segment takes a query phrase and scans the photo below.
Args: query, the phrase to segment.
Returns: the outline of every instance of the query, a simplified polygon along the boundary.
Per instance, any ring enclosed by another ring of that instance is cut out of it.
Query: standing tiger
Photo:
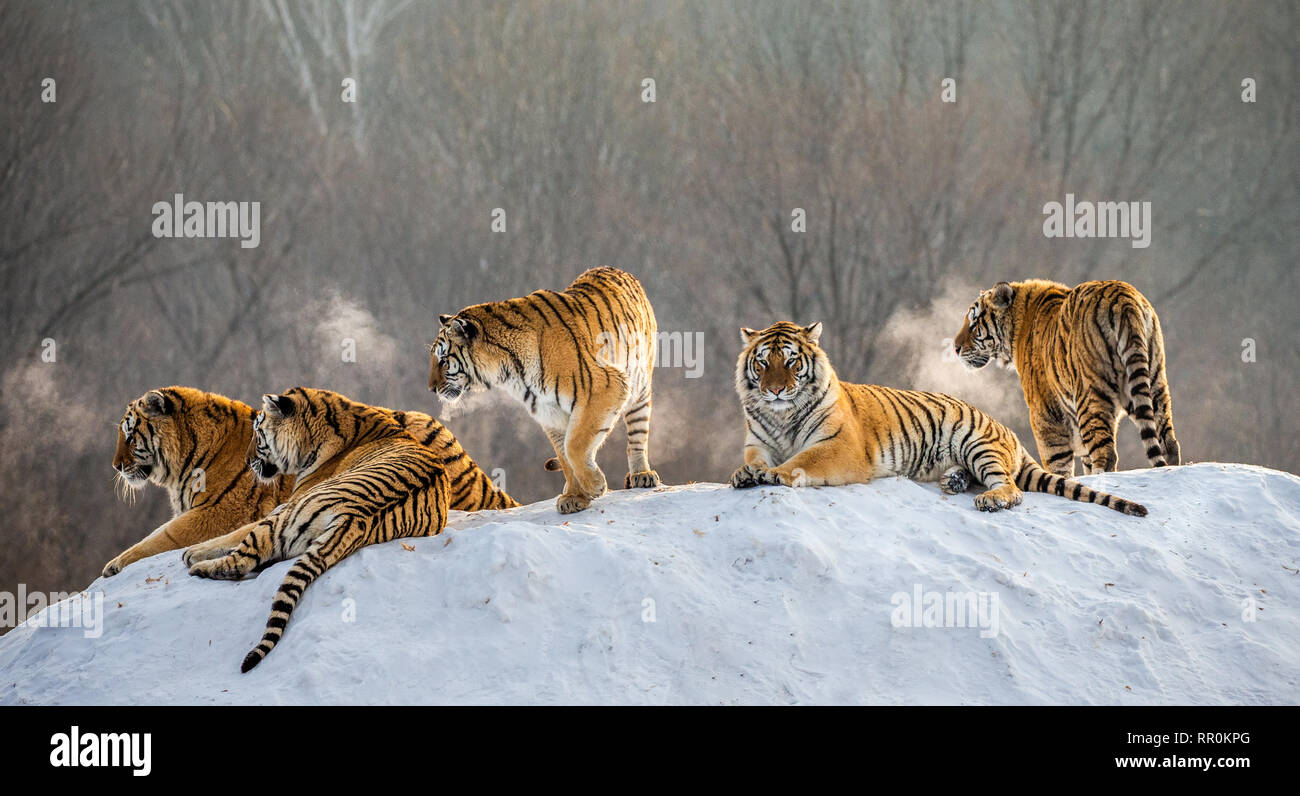
[[[556,501],[559,513],[579,512],[607,491],[607,481],[595,460],[597,452],[620,415],[626,425],[628,469],[625,488],[655,488],[661,483],[647,456],[651,403],[651,378],[657,352],[657,327],[653,309],[638,279],[610,266],[586,270],[565,291],[539,290],[524,297],[470,306],[453,315],[440,315],[442,326],[431,348],[429,388],[447,402],[455,402],[467,393],[499,388],[523,404],[548,435],[557,455],[546,467],[564,471],[565,489]]]
[[[1033,460],[1010,430],[969,404],[946,395],[840,382],[824,351],[818,345],[821,323],[804,327],[780,321],[761,332],[742,328],[744,347],[737,364],[736,386],[746,418],[745,463],[732,475],[731,485],[740,489],[760,485],[812,486],[863,483],[885,476],[903,476],[916,480],[939,481],[942,491],[949,494],[964,492],[973,479],[988,489],[974,499],[976,508],[993,512],[1020,504],[1023,490],[1048,492],[1077,501],[1096,503],[1130,515],[1146,516],[1144,506],[1091,489],[1079,482],[1048,473]]]
[[[302,593],[317,577],[359,548],[399,538],[440,534],[445,525],[448,509],[449,480],[439,456],[416,439],[387,411],[355,402],[330,391],[295,387],[284,394],[263,396],[263,409],[255,418],[248,453],[249,465],[260,481],[273,479],[282,473],[296,476],[298,485],[288,502],[266,517],[239,529],[240,541],[231,548],[223,537],[188,548],[182,558],[193,576],[238,580],[275,561],[297,557],[275,596],[262,640],[244,659],[241,670],[247,672],[267,656],[279,640]]]
[[[954,341],[956,354],[968,368],[981,368],[994,358],[1016,366],[1042,464],[1047,470],[1066,477],[1073,475],[1075,454],[1081,456],[1085,472],[1097,473],[1117,470],[1116,433],[1120,417],[1126,413],[1138,428],[1150,465],[1180,464],[1180,447],[1174,432],[1162,330],[1154,308],[1136,288],[1122,281],[1089,281],[1072,288],[1042,279],[1014,283],[1000,282],[977,298]]]
[[[177,386],[151,390],[128,405],[117,431],[117,444],[113,465],[120,483],[129,489],[140,489],[150,482],[168,491],[174,516],[169,521],[110,561],[102,570],[105,577],[113,576],[130,563],[167,551],[179,549],[226,534],[264,516],[287,499],[295,487],[292,475],[267,483],[259,482],[248,467],[246,454],[255,410],[242,402],[218,394]],[[390,412],[393,418],[438,456],[451,481],[451,508],[467,511],[513,508],[519,504],[497,487],[460,446],[453,434],[437,420],[420,412],[393,411],[377,407],[378,411]]]

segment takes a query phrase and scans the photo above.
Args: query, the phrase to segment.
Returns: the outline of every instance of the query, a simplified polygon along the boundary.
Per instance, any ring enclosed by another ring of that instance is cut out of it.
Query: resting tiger
[[[967,367],[981,368],[994,358],[1016,365],[1041,461],[1046,470],[1069,477],[1074,473],[1074,455],[1081,456],[1085,471],[1097,473],[1117,470],[1116,434],[1120,417],[1126,412],[1139,429],[1149,462],[1155,467],[1180,464],[1180,448],[1174,430],[1162,331],[1154,308],[1135,287],[1120,281],[1089,281],[1072,288],[1042,279],[1014,283],[1000,282],[977,298],[954,341],[957,355]]]
[[[627,273],[607,266],[586,270],[565,291],[538,290],[525,297],[470,306],[453,315],[440,315],[442,326],[431,348],[429,387],[445,402],[455,403],[467,393],[499,388],[523,404],[548,435],[557,455],[546,467],[564,471],[565,489],[556,502],[560,513],[580,512],[608,490],[606,479],[596,462],[596,453],[620,415],[626,425],[628,469],[625,487],[652,488],[661,484],[647,457],[651,402],[651,377],[657,351],[657,327],[653,310],[638,279]]]
[[[273,479],[282,473],[297,476],[298,486],[285,504],[265,518],[240,528],[240,541],[231,548],[222,538],[190,547],[182,556],[192,576],[238,580],[269,564],[297,556],[273,601],[263,640],[245,657],[241,669],[245,673],[258,664],[277,644],[302,593],[317,577],[359,548],[398,538],[439,534],[445,526],[448,510],[449,480],[438,455],[415,439],[388,411],[354,402],[334,392],[296,387],[280,395],[265,395],[261,412],[255,418],[247,457],[259,481]]]
[[[291,495],[295,483],[292,475],[265,484],[258,481],[248,467],[246,454],[255,410],[240,401],[186,387],[169,387],[150,391],[128,405],[120,425],[113,465],[123,486],[139,490],[149,482],[168,490],[174,517],[110,561],[102,571],[106,578],[138,560],[205,541],[232,531],[267,514]],[[392,414],[394,419],[439,456],[451,482],[450,507],[465,511],[512,508],[519,504],[497,486],[472,460],[447,428],[427,414],[375,408]]]
[[[1097,503],[1127,514],[1146,516],[1146,508],[1045,471],[1031,458],[1011,431],[971,405],[946,395],[840,382],[824,351],[818,345],[821,323],[805,327],[780,321],[761,332],[742,328],[744,347],[737,364],[736,386],[746,418],[745,463],[732,475],[731,484],[739,489],[759,485],[813,486],[864,483],[884,476],[903,476],[916,480],[938,480],[944,493],[963,493],[973,479],[988,488],[974,499],[976,508],[993,512],[1020,504],[1023,490],[1051,493],[1077,501]]]

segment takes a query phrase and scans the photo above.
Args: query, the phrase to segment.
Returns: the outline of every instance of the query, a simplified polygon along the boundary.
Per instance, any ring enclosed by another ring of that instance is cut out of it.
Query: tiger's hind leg
[[[1078,420],[1080,437],[1083,445],[1085,459],[1091,462],[1090,472],[1094,474],[1118,470],[1118,457],[1115,440],[1118,423],[1117,413],[1110,399],[1090,389],[1079,407]]]
[[[1175,436],[1168,390],[1166,386],[1162,392],[1153,394],[1153,404],[1157,419],[1157,432],[1165,457],[1165,464],[1174,466],[1181,464],[1181,451],[1179,443]]]
[[[628,473],[625,478],[625,488],[655,488],[661,485],[661,481],[657,473],[650,466],[647,453],[651,410],[651,388],[647,386],[639,398],[630,401],[623,415],[627,438]]]
[[[1166,465],[1165,453],[1160,437],[1160,432],[1154,407],[1150,362],[1144,347],[1137,345],[1127,354],[1125,362],[1128,394],[1126,410],[1130,418],[1138,429],[1149,463],[1154,467],[1161,467]]]
[[[1045,414],[1033,413],[1031,417],[1031,425],[1043,467],[1050,472],[1067,477],[1072,477],[1074,472],[1074,459],[1073,430],[1067,427],[1064,421],[1049,417]]]
[[[1015,470],[1008,456],[1002,455],[994,444],[984,444],[979,449],[968,463],[969,469],[988,489],[974,499],[974,506],[981,511],[993,512],[1014,507],[1022,502],[1022,492],[1016,485],[1014,479]]]
[[[1166,371],[1162,336],[1157,322],[1155,334],[1152,339],[1152,366],[1154,370],[1154,378],[1151,385],[1151,396],[1153,412],[1156,421],[1157,437],[1163,449],[1166,464],[1175,466],[1181,464],[1181,453],[1180,446],[1175,436],[1172,415],[1172,405]]]

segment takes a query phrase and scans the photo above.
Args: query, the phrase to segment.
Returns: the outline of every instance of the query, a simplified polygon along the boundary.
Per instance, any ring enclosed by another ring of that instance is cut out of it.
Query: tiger
[[[521,403],[545,431],[557,455],[546,463],[546,470],[562,469],[566,485],[556,501],[562,515],[582,511],[607,491],[607,479],[595,461],[597,452],[620,415],[626,427],[628,471],[624,488],[653,488],[662,485],[658,474],[651,468],[647,452],[651,411],[651,376],[657,353],[657,325],[653,309],[638,279],[610,266],[583,271],[564,291],[538,290],[524,297],[469,306],[452,315],[440,315],[441,326],[430,349],[429,389],[452,407],[466,395],[498,388]]]
[[[118,426],[113,465],[120,488],[137,491],[151,483],[168,491],[173,517],[108,562],[101,572],[110,578],[135,561],[222,535],[272,511],[291,494],[292,478],[275,483],[259,483],[248,469],[245,453],[252,430],[254,409],[241,401],[187,387],[174,386],[150,390],[129,404]]]
[[[290,475],[269,483],[259,482],[247,465],[247,441],[251,438],[254,409],[241,401],[187,387],[174,386],[151,390],[129,404],[117,430],[117,443],[113,464],[120,486],[135,491],[151,483],[168,490],[173,517],[139,542],[117,555],[102,570],[103,577],[111,577],[133,562],[230,533],[262,517],[287,500],[294,488],[294,478]],[[375,408],[388,413],[426,446],[436,452],[451,481],[450,504],[453,509],[468,511],[514,508],[519,505],[471,460],[450,430],[428,414]]]
[[[737,362],[735,383],[745,418],[744,464],[734,472],[730,484],[737,489],[761,485],[814,486],[864,483],[885,476],[902,476],[919,481],[938,481],[942,493],[961,494],[976,480],[987,488],[973,500],[977,509],[990,512],[1013,507],[1022,502],[1022,491],[1047,492],[1077,501],[1095,503],[1133,516],[1146,516],[1146,507],[1090,488],[1081,483],[1047,472],[1032,459],[1012,431],[972,405],[948,395],[840,382],[825,352],[819,346],[822,323],[803,326],[782,320],[761,331],[742,328],[743,349]]]
[[[1120,418],[1126,413],[1137,427],[1151,466],[1179,465],[1182,453],[1175,435],[1161,324],[1152,305],[1134,286],[1121,281],[1090,281],[1071,288],[1059,283],[1037,279],[1014,283],[1000,282],[977,297],[953,342],[956,355],[967,368],[980,369],[993,359],[1016,366],[1041,462],[1049,472],[1068,477],[1074,475],[1074,455],[1080,455],[1085,472],[1098,473],[1118,470],[1116,436]]]
[[[241,672],[249,672],[276,647],[304,590],[332,566],[362,547],[399,538],[437,535],[445,527],[449,505],[450,482],[439,455],[423,445],[387,411],[356,402],[332,391],[297,387],[283,393],[264,395],[261,411],[255,416],[247,454],[251,469],[259,481],[268,482],[281,474],[297,476],[297,485],[286,504],[264,518],[240,528],[240,541],[232,547],[219,538],[188,548],[182,557],[192,576],[219,579],[241,579],[274,562],[297,557],[275,595],[263,637],[242,661]]]

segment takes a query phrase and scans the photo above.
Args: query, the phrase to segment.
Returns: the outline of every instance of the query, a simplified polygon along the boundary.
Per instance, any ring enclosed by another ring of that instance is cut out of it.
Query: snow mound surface
[[[894,479],[841,488],[735,490],[715,483],[611,493],[585,512],[562,518],[548,501],[505,512],[455,513],[445,535],[364,548],[308,588],[279,647],[254,671],[241,676],[238,664],[259,639],[287,561],[244,583],[215,582],[189,577],[175,552],[138,562],[114,578],[96,580],[87,591],[104,593],[102,632],[96,638],[77,628],[41,626],[40,615],[0,638],[0,703],[366,703],[1000,703],[1300,703],[1300,477],[1252,466],[1201,464],[1085,477],[1085,483],[1146,504],[1152,515],[1140,519],[1051,496],[1031,494],[1014,510],[989,515],[973,509],[973,493],[947,498],[935,486]]]

